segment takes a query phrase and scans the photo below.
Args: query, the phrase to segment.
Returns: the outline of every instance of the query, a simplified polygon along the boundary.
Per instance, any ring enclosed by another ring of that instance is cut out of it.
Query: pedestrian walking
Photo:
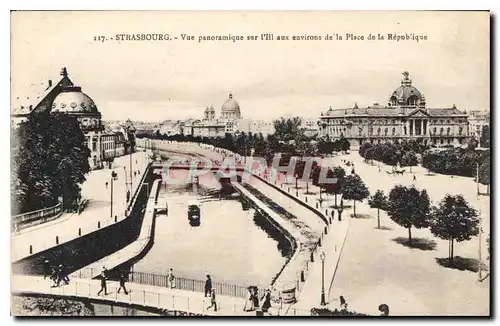
[[[263,299],[262,310],[264,313],[268,313],[269,315],[269,309],[271,306],[271,293],[269,289],[266,289],[265,293],[262,299]]]
[[[67,285],[69,284],[69,279],[67,275],[65,267],[61,264],[60,263],[58,272],[59,276],[59,282],[62,281]]]
[[[416,181],[416,177],[417,176],[413,175],[413,181]]]
[[[104,295],[107,295],[107,286],[106,282],[107,278],[107,271],[106,267],[103,267],[100,275],[101,283],[101,288],[99,292],[97,293],[98,297],[102,291],[104,291]]]
[[[217,309],[217,304],[216,300],[215,289],[211,289],[211,296],[210,294],[211,300],[211,304],[207,309],[207,310],[213,307],[214,307],[214,310],[216,313]]]
[[[173,273],[173,269],[171,267],[170,270],[168,273],[168,284],[171,289],[175,288],[175,277]]]
[[[259,296],[257,287],[254,286],[253,289],[253,302],[254,308],[258,308],[259,306]]]
[[[248,294],[246,302],[245,300],[244,311],[253,311],[254,309],[254,303],[253,296],[253,292],[251,287],[248,287]]]
[[[206,276],[205,289],[205,297],[210,296],[212,287],[212,281],[210,275],[207,274]]]
[[[59,280],[58,272],[56,268],[52,268],[52,270],[50,278],[53,282],[53,286],[51,287],[55,287],[59,286],[60,281]]]
[[[347,306],[348,306],[346,301],[344,297],[342,295],[339,297],[340,305],[340,309],[341,311],[345,311],[347,310]]]
[[[50,261],[46,259],[43,264],[44,279],[46,279],[46,277],[50,277],[51,275]]]
[[[119,285],[120,285],[117,291],[117,293],[120,293],[120,290],[123,288],[125,294],[127,295],[128,293],[127,288],[126,290],[125,284],[127,280],[127,277],[125,272],[123,272],[120,274]]]
[[[105,186],[107,190],[108,187],[108,182],[105,182]]]

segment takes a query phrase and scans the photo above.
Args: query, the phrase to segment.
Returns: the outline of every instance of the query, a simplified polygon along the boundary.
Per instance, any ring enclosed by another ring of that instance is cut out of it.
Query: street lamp
[[[114,171],[112,171],[111,176],[111,199],[110,212],[110,216],[113,217],[113,181],[117,179],[117,173]]]
[[[324,269],[325,253],[321,251],[320,258],[322,262],[322,282],[321,297],[321,301],[320,305],[323,306],[327,305],[326,304],[324,286]]]

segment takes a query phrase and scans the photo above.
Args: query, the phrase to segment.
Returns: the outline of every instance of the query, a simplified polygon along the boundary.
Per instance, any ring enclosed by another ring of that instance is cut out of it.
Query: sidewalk
[[[108,270],[112,270],[117,267],[131,260],[141,254],[149,244],[154,233],[153,224],[155,216],[154,212],[155,204],[155,196],[151,195],[148,200],[144,217],[141,227],[140,233],[138,237],[135,241],[123,248],[83,268],[72,273],[70,276],[85,275],[88,279],[100,274],[99,273],[104,265]],[[161,180],[156,180],[151,187],[151,194],[155,194],[160,184]]]
[[[130,157],[126,155],[115,159],[112,169],[95,170],[90,172],[82,187],[82,197],[89,200],[87,207],[80,215],[73,213],[64,213],[56,220],[17,232],[11,236],[11,262],[30,256],[30,245],[34,254],[57,245],[56,241],[60,244],[67,242],[79,237],[78,232],[80,228],[82,236],[97,230],[99,221],[102,228],[115,223],[114,216],[117,215],[117,222],[125,219],[126,203],[126,182],[130,182],[129,162]],[[130,191],[132,196],[147,165],[147,159],[144,152],[132,153],[132,171],[142,171],[131,178],[134,191]],[[113,216],[111,214],[111,183],[110,178],[112,170],[117,173],[117,180],[113,181]],[[105,182],[109,182],[106,188]]]
[[[57,287],[52,287],[52,282],[48,278],[44,280],[42,276],[29,276],[13,275],[11,278],[11,292],[14,294],[45,294],[66,297],[74,297],[87,298],[106,301],[112,304],[116,302],[152,307],[174,311],[180,311],[196,313],[211,316],[255,316],[255,312],[243,312],[244,303],[244,299],[219,295],[217,295],[218,311],[214,313],[213,309],[207,310],[210,305],[210,298],[205,298],[201,292],[195,292],[151,286],[133,283],[126,283],[126,287],[129,292],[127,296],[123,291],[117,293],[119,283],[114,281],[107,281],[107,296],[102,293],[99,297],[97,294],[100,289],[100,280],[80,279],[70,279],[70,284]]]

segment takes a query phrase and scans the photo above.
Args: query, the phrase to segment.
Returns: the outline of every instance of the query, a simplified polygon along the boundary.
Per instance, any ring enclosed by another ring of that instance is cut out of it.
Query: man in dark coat
[[[207,274],[206,277],[207,278],[205,284],[205,297],[210,296],[211,294],[212,285],[212,281],[210,275]]]
[[[117,291],[117,293],[120,293],[120,289],[121,291],[122,287],[126,295],[128,294],[127,290],[125,286],[125,285],[127,278],[125,272],[122,272],[120,276],[119,283],[120,285]]]
[[[44,278],[45,280],[48,275],[50,278],[51,272],[50,261],[48,260],[44,260],[43,266]]]
[[[101,288],[99,292],[97,293],[98,297],[102,291],[104,291],[104,295],[107,295],[107,286],[106,282],[107,278],[107,270],[104,266],[103,268],[100,276],[101,282]]]

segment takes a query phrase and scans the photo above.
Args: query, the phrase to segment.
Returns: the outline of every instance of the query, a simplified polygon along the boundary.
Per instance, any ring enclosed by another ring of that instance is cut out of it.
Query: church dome
[[[222,105],[222,107],[221,114],[223,118],[240,118],[240,108],[238,103],[235,99],[234,101],[232,94],[230,92],[228,100]]]
[[[399,87],[394,90],[390,97],[389,104],[393,106],[400,105],[405,106],[407,105],[414,106],[422,104],[425,104],[425,99],[419,90],[415,86],[414,87],[407,71],[403,73],[404,78],[403,78]]]
[[[97,114],[98,110],[93,100],[89,96],[82,92],[79,87],[72,87],[61,92],[54,100],[52,106],[52,112],[57,112],[76,113],[80,114],[84,113]]]

